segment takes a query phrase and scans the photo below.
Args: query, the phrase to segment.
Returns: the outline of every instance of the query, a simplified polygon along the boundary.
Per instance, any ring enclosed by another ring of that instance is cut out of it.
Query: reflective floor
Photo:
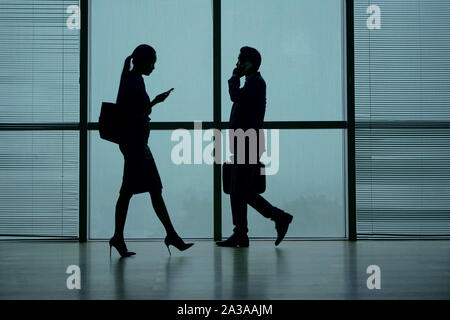
[[[91,242],[84,244],[73,242],[0,242],[0,299],[311,299],[450,299],[450,241],[364,241],[355,242],[343,241],[284,241],[277,249],[271,241],[252,241],[249,248],[236,249],[216,247],[213,241],[195,241],[195,245],[186,252],[178,252],[174,247],[170,258],[163,242],[128,242],[129,249],[137,252],[137,256],[121,259],[115,249],[110,259],[108,242]],[[69,265],[79,265],[81,273],[81,289],[68,290],[66,282],[69,275],[65,272]],[[380,289],[369,290],[367,286],[367,267],[374,264],[380,267]]]

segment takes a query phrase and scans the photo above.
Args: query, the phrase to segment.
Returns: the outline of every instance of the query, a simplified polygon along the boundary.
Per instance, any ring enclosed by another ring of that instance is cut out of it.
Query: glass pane
[[[236,64],[239,51],[242,46],[250,46],[255,48],[262,54],[261,74],[267,83],[267,99],[266,120],[275,121],[287,120],[292,121],[340,121],[345,119],[343,98],[345,69],[343,64],[345,59],[343,41],[344,28],[343,9],[343,0],[285,0],[281,1],[265,0],[222,0],[222,116],[224,121],[228,121],[231,108],[227,82]]]
[[[67,13],[68,9],[79,4],[78,0],[33,1],[26,0],[17,0],[13,1],[0,1],[0,123],[79,122],[79,81],[80,33],[79,29],[69,27],[73,13]]]
[[[65,237],[78,237],[79,171],[79,131],[0,131],[0,234],[3,235]]]
[[[150,131],[149,145],[156,162],[163,186],[163,195],[169,214],[176,229],[182,237],[213,238],[213,167],[205,164],[179,165],[173,163],[171,157],[173,147],[179,143],[171,141],[172,131]],[[122,181],[124,159],[117,145],[103,140],[99,136],[98,131],[90,131],[90,237],[94,239],[111,237],[114,231],[114,211]],[[148,193],[142,193],[133,196],[130,202],[125,231],[125,237],[132,238],[160,238],[165,236],[165,232],[154,211]],[[189,131],[193,138],[193,131]]]
[[[286,237],[321,237],[342,238],[346,237],[346,200],[344,143],[345,135],[344,130],[316,130],[279,130],[279,140],[274,135],[275,130],[268,131],[267,138],[267,152],[261,157],[267,168],[276,174],[266,176],[266,192],[261,195],[273,205],[293,215],[294,219]],[[274,222],[263,217],[256,211],[248,205],[248,214],[249,236],[254,237],[277,237]],[[233,230],[229,195],[223,194],[222,202],[223,216],[223,233],[227,238]],[[278,162],[276,146],[277,141],[279,142]]]
[[[436,0],[428,1],[380,0],[372,4],[366,1],[355,1],[355,116],[357,121],[393,121],[397,120],[434,121],[450,121],[450,2],[446,0]],[[377,16],[377,8],[381,10],[381,19],[369,18]],[[372,13],[367,15],[368,10]]]
[[[356,132],[356,169],[357,229],[359,237],[419,236],[450,235],[450,130],[446,128],[400,128],[368,129],[358,128]]]
[[[157,60],[154,71],[149,77],[143,76],[149,96],[152,100],[156,95],[173,87],[176,88],[164,103],[156,106],[151,116],[153,121],[179,121],[212,120],[213,83],[212,62],[212,19],[211,2],[207,0],[151,0],[97,0],[91,2],[90,39],[90,70],[91,84],[90,97],[90,121],[97,122],[102,101],[116,102],[119,82],[125,58],[130,55],[137,46],[144,43],[153,46],[157,53]]]

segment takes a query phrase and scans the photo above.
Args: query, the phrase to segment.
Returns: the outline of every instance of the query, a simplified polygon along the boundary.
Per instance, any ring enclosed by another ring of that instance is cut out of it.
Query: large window
[[[346,238],[345,132],[343,123],[331,127],[330,122],[341,122],[345,120],[345,80],[344,1],[256,1],[164,0],[150,1],[146,0],[116,1],[96,0],[91,3],[89,51],[90,59],[90,121],[97,122],[101,101],[115,101],[124,60],[138,44],[147,43],[156,48],[158,59],[155,70],[150,77],[144,77],[148,93],[152,96],[171,87],[176,87],[174,92],[163,106],[156,106],[150,118],[166,130],[151,131],[149,142],[163,180],[163,193],[175,226],[180,226],[184,237],[213,238],[213,225],[223,224],[222,233],[226,237],[231,229],[231,215],[228,196],[221,194],[221,217],[217,215],[214,190],[222,191],[221,180],[214,176],[213,166],[206,164],[174,165],[169,157],[175,143],[170,140],[172,130],[178,128],[177,122],[182,121],[192,128],[194,120],[206,121],[208,126],[226,128],[231,108],[228,92],[227,81],[235,65],[240,47],[247,45],[257,48],[263,56],[261,72],[268,85],[266,121],[276,121],[271,128],[281,131],[279,137],[279,172],[267,177],[268,188],[264,196],[274,204],[296,216],[296,222],[288,236],[315,238]],[[114,227],[114,210],[120,187],[124,160],[118,148],[101,140],[96,132],[90,132],[90,238],[95,239],[110,237]],[[132,198],[125,236],[129,238],[161,238],[165,233],[153,212],[149,196],[146,192]],[[275,236],[273,223],[266,224],[249,209],[251,224],[250,236]],[[222,24],[220,35],[222,50],[213,55],[214,7],[219,5]],[[221,106],[213,103],[213,85],[221,81]],[[318,130],[308,130],[300,121],[325,121]],[[223,122],[217,123],[213,116],[218,110]],[[214,73],[214,64],[220,61],[221,71]],[[284,121],[295,122],[292,127],[286,128]],[[269,140],[268,150],[272,150]]]
[[[277,207],[296,215],[288,236],[303,238],[353,238],[357,231],[359,238],[390,237],[448,237],[450,233],[449,160],[450,122],[450,3],[446,0],[282,0],[51,0],[0,0],[0,237],[38,237],[107,239],[113,231],[114,211],[122,178],[123,158],[117,146],[100,139],[97,124],[102,101],[115,102],[124,61],[138,44],[147,43],[156,48],[158,59],[152,77],[143,77],[150,97],[170,88],[176,88],[167,101],[153,110],[149,143],[162,177],[166,201],[175,225],[185,237],[200,238],[228,236],[232,229],[229,197],[222,193],[220,167],[207,164],[175,165],[170,157],[175,142],[171,141],[172,131],[182,126],[193,136],[194,121],[203,121],[203,127],[226,129],[231,107],[227,84],[242,46],[255,46],[262,54],[261,72],[267,83],[266,129],[279,130],[279,168],[277,174],[267,176],[266,198]],[[127,238],[161,238],[164,230],[154,215],[148,194],[140,194],[132,200],[125,234]],[[249,207],[250,237],[274,236],[274,228]],[[76,28],[77,6],[81,6],[81,30]],[[273,150],[268,139],[268,153]]]
[[[357,230],[360,238],[412,237],[450,235],[450,98],[450,2],[446,0],[393,0],[363,1],[355,2],[355,98],[356,124]]]
[[[171,160],[171,131],[162,130],[150,132],[149,146],[154,156],[163,185],[163,195],[170,215],[175,227],[183,237],[200,238],[213,238],[213,171],[209,165],[176,165]],[[118,146],[100,139],[98,132],[94,131],[90,135],[91,150],[90,163],[90,238],[95,239],[101,239],[111,237],[114,230],[114,212],[122,180],[123,166],[123,157]],[[125,238],[161,238],[165,236],[164,230],[153,209],[149,193],[134,195],[130,203],[125,231]],[[193,137],[193,130],[189,132]]]
[[[250,46],[258,49],[262,55],[261,74],[267,84],[267,103],[265,121],[277,121],[272,128],[283,128],[286,121],[299,121],[289,129],[281,129],[279,136],[279,173],[267,177],[267,191],[262,195],[271,203],[295,216],[295,222],[289,232],[290,237],[305,237],[344,238],[346,234],[346,185],[344,152],[345,148],[345,131],[328,129],[307,130],[300,121],[342,121],[346,119],[345,96],[345,45],[344,2],[334,0],[286,0],[282,1],[262,0],[222,0],[222,119],[228,122],[232,104],[229,97],[227,81],[231,75],[241,47]],[[273,223],[269,223],[249,206],[249,236],[264,237],[275,235]],[[222,218],[225,236],[231,234],[232,228],[229,196],[223,195],[222,204]]]
[[[267,102],[266,121],[345,121],[345,110],[344,105],[345,87],[344,40],[345,34],[344,5],[342,0],[285,0],[281,1],[267,0],[227,0],[222,2],[222,118],[228,120],[231,106],[228,95],[227,80],[231,75],[236,63],[240,47],[249,46],[257,48],[262,54],[261,74],[267,81]]]
[[[144,76],[147,91],[151,98],[170,88],[176,88],[165,103],[155,107],[150,116],[153,122],[162,122],[171,129],[151,132],[149,145],[154,155],[163,184],[163,196],[174,224],[184,237],[213,238],[213,171],[210,165],[175,165],[171,159],[171,150],[175,143],[171,142],[171,134],[179,121],[213,121],[213,69],[212,6],[210,1],[200,0],[183,1],[149,0],[97,0],[91,2],[90,16],[90,120],[97,122],[102,100],[115,102],[124,60],[131,54],[135,47],[143,43],[153,46],[158,54],[155,69],[149,78]],[[118,147],[101,140],[97,132],[92,132],[90,136],[90,237],[94,239],[110,237],[114,227],[114,211],[122,179],[123,167],[123,157]],[[148,193],[134,195],[130,204],[125,236],[129,238],[160,238],[164,236],[164,229],[154,213]]]
[[[335,130],[283,130],[279,132],[279,155],[278,172],[274,175],[268,175],[266,179],[267,187],[266,191],[262,196],[273,205],[294,215],[295,219],[289,231],[289,237],[324,238],[342,238],[346,236],[346,198],[345,155],[344,151],[345,141],[345,135],[343,129]],[[248,205],[249,237],[272,237],[276,235],[273,222],[264,218]],[[225,235],[231,234],[233,227],[231,219],[231,210],[229,196],[224,194],[222,199],[223,209],[223,223]],[[271,159],[270,163],[265,159],[266,168],[276,168],[273,162],[277,159]],[[268,134],[268,150],[272,150],[271,145],[271,136]]]
[[[163,181],[163,191],[172,219],[184,237],[211,238],[221,233],[226,237],[231,229],[229,198],[223,194],[218,168],[208,164],[176,165],[170,157],[175,143],[171,139],[172,131],[183,125],[193,137],[194,121],[204,121],[204,127],[226,129],[231,107],[226,83],[236,62],[240,47],[247,45],[256,47],[264,57],[261,72],[268,85],[266,119],[272,129],[279,130],[279,171],[267,177],[268,188],[264,196],[275,205],[297,216],[289,237],[344,238],[347,234],[346,220],[345,49],[344,1],[329,0],[315,1],[153,0],[25,1],[0,1],[0,39],[3,48],[0,75],[1,104],[0,133],[2,156],[0,160],[2,198],[0,235],[68,237],[103,239],[110,237],[114,227],[114,212],[122,178],[123,158],[117,146],[100,139],[96,126],[102,101],[115,102],[124,61],[140,43],[150,44],[156,49],[158,58],[152,77],[144,77],[148,93],[151,97],[172,87],[176,89],[165,103],[156,107],[151,115],[153,129],[149,141]],[[159,238],[164,236],[163,229],[153,212],[149,194],[140,194],[132,198],[125,234],[127,238]],[[266,224],[249,209],[252,227],[250,235],[255,237],[275,235],[272,223]],[[67,27],[69,16],[76,13],[76,6],[81,6],[81,29]],[[272,141],[268,141],[268,152],[272,152]]]
[[[91,6],[90,11],[90,121],[97,122],[102,101],[116,101],[120,77],[125,59],[139,45],[144,43],[153,46],[157,53],[157,61],[153,72],[150,77],[144,77],[147,91],[151,98],[158,94],[171,88],[175,88],[169,99],[162,105],[156,106],[151,117],[153,121],[173,122],[178,121],[212,120],[213,110],[212,105],[213,83],[212,19],[211,0],[190,0],[186,1],[174,0],[95,0],[90,2]]]
[[[26,0],[11,1],[0,0],[0,191],[0,236],[14,237],[78,238],[79,164],[79,133],[77,129],[79,118],[79,102],[80,33],[77,29],[68,28],[67,21],[71,15],[66,11],[72,6],[77,6],[79,1],[71,0],[36,1]]]

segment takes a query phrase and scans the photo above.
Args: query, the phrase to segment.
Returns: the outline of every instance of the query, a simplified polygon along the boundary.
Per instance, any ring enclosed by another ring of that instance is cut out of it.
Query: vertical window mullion
[[[213,120],[215,128],[220,129],[221,121],[221,0],[213,0],[213,79],[214,83],[213,87],[214,89],[213,97],[214,107]],[[214,173],[214,220],[214,240],[221,240],[222,236],[222,206],[221,199],[222,195],[221,190],[221,164],[214,163],[213,167]],[[222,152],[222,147],[215,143],[215,152]]]
[[[79,237],[80,242],[87,242],[87,178],[87,168],[88,124],[88,78],[87,80],[88,71],[88,0],[80,0],[80,20],[81,24],[80,35],[80,123],[79,128],[80,132],[79,159]]]

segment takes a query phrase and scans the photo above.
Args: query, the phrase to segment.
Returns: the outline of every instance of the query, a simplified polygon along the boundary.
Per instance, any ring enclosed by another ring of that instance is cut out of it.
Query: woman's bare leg
[[[168,213],[164,200],[160,191],[151,191],[150,194],[153,207],[159,219],[163,225],[166,231],[167,235],[174,235],[178,236],[173,226]]]
[[[130,193],[120,193],[119,197],[116,204],[115,215],[115,229],[114,238],[123,240],[124,239],[124,235],[123,235],[129,204],[132,194]]]

